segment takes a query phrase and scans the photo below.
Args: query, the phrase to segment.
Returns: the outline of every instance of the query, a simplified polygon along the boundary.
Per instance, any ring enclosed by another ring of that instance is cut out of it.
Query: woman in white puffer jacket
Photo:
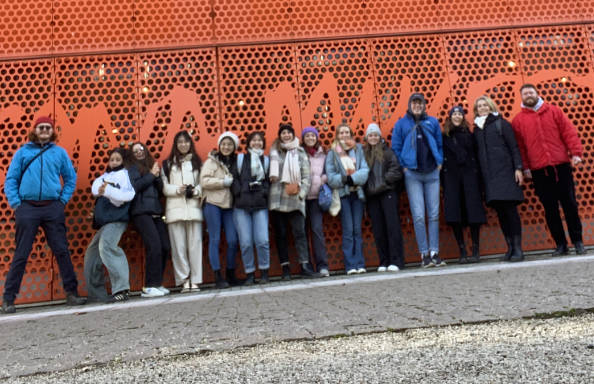
[[[171,152],[168,158],[164,161],[162,169],[163,192],[166,197],[165,221],[167,225],[171,243],[174,274],[177,286],[182,286],[182,293],[194,291],[199,291],[199,284],[203,283],[202,270],[202,227],[203,215],[199,203],[201,192],[199,181],[199,172],[201,165],[201,160],[196,151],[191,137],[187,131],[180,131],[175,135]]]

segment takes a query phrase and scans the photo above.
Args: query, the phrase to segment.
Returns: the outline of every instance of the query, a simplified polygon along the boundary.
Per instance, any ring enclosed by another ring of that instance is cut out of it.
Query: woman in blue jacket
[[[365,195],[362,187],[367,181],[369,171],[362,146],[354,141],[352,129],[346,124],[340,124],[336,130],[336,137],[326,158],[325,168],[328,179],[328,185],[333,189],[339,189],[341,203],[342,247],[345,259],[344,263],[347,274],[366,273],[365,262],[362,250],[362,223]]]
[[[396,122],[392,132],[392,148],[404,170],[406,188],[414,224],[414,229],[423,267],[440,266],[444,265],[439,256],[439,218],[440,186],[439,174],[443,160],[442,136],[438,120],[426,114],[426,102],[423,95],[419,93],[415,93],[410,96],[407,114]],[[425,225],[425,210],[427,210],[428,224],[428,243]]]

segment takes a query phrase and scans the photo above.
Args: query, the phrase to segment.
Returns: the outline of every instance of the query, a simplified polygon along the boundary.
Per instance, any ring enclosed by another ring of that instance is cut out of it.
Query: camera
[[[193,196],[193,192],[194,186],[192,185],[186,185],[185,188],[186,186],[185,192],[185,196],[187,199],[191,199]]]

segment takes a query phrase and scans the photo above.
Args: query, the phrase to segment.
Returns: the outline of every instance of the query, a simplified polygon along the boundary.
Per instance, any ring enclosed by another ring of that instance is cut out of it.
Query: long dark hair
[[[155,162],[155,160],[144,143],[139,142],[135,142],[130,146],[131,156],[129,156],[128,167],[133,165],[137,167],[141,175],[148,173],[152,168]],[[133,147],[139,144],[143,149],[145,153],[145,158],[142,160],[137,160],[133,152]]]
[[[174,137],[171,151],[169,155],[164,162],[163,166],[165,174],[169,179],[172,165],[176,165],[180,168],[182,159],[185,155],[181,154],[177,148],[177,143],[178,139],[182,137],[190,142],[190,146],[191,162],[193,171],[201,169],[202,161],[196,151],[194,143],[190,135],[187,131],[183,130],[177,133]]]
[[[129,160],[130,156],[129,151],[125,148],[119,147],[115,147],[117,148],[114,148],[108,152],[110,158],[114,153],[118,153],[122,158],[122,163],[120,167],[116,167],[119,169],[120,168],[124,168]],[[109,165],[106,167],[106,171],[109,172],[113,171],[115,169],[111,169]]]
[[[364,153],[366,162],[370,168],[372,167],[374,162],[377,161],[382,162],[383,160],[385,141],[380,135],[380,140],[375,146],[371,146],[366,140],[363,146]]]
[[[465,118],[464,117],[460,125],[461,126],[455,126],[452,121],[450,116],[448,116],[444,124],[444,128],[443,132],[445,136],[450,136],[450,133],[456,130],[459,130],[463,132],[469,132],[469,127],[467,122]]]

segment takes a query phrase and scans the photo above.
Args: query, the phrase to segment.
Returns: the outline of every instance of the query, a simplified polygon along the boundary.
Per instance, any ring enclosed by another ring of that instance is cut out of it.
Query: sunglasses
[[[39,126],[38,124],[36,128],[40,130],[46,130],[48,131],[52,129],[53,127],[51,125],[47,124],[40,124]]]

